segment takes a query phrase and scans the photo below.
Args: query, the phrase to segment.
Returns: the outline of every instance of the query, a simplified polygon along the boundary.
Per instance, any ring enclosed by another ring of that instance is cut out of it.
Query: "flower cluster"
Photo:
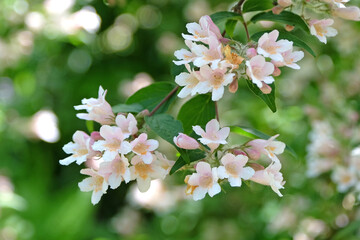
[[[82,131],[76,131],[73,136],[73,141],[65,145],[62,149],[71,156],[59,161],[63,165],[68,165],[74,162],[79,164],[85,163],[88,168],[82,169],[81,173],[90,176],[79,183],[80,191],[93,191],[91,201],[94,205],[99,202],[103,194],[105,194],[109,186],[112,190],[118,188],[123,180],[126,183],[136,179],[139,190],[142,192],[148,191],[152,180],[165,178],[174,162],[169,160],[162,154],[156,150],[159,145],[157,140],[149,139],[147,134],[139,129],[138,122],[135,116],[130,113],[126,114],[118,114],[116,118],[110,105],[105,99],[106,92],[100,86],[98,98],[82,99],[83,105],[75,106],[75,110],[85,109],[87,113],[76,114],[79,118],[99,122],[101,125],[99,132],[95,131],[89,135]]]
[[[242,184],[242,180],[250,180],[257,183],[270,186],[280,197],[282,195],[279,190],[284,188],[284,184],[283,177],[280,171],[282,165],[276,156],[284,152],[285,144],[279,141],[275,141],[276,136],[272,137],[267,140],[259,139],[252,140],[241,146],[234,148],[227,148],[226,146],[230,130],[228,127],[220,128],[219,123],[215,118],[206,124],[205,130],[198,126],[193,126],[194,132],[201,137],[197,139],[201,142],[200,143],[195,139],[185,134],[181,133],[174,138],[174,142],[179,148],[188,149],[200,149],[206,153],[206,157],[195,165],[193,169],[194,173],[185,177],[185,182],[187,185],[186,194],[191,195],[194,200],[199,200],[204,198],[207,193],[211,197],[221,192],[221,185],[227,180],[232,187],[240,187]],[[256,161],[260,159],[262,155],[266,155],[271,161],[269,165],[265,168]]]

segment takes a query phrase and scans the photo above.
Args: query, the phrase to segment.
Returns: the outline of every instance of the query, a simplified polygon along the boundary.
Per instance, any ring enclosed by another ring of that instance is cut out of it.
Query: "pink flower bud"
[[[101,140],[103,139],[101,135],[100,136],[100,132],[96,131],[95,131],[91,133],[91,137],[92,141],[96,141]]]
[[[290,0],[278,0],[278,4],[282,7],[285,8],[291,5],[292,3],[292,1]]]
[[[235,78],[229,86],[229,92],[231,93],[235,93],[238,89],[238,80],[236,79]]]
[[[281,13],[284,9],[282,6],[278,5],[272,8],[272,10],[273,14],[277,15]]]
[[[249,48],[246,53],[248,58],[250,59],[258,54],[257,53],[257,52],[255,48]]]
[[[290,32],[291,31],[295,28],[294,26],[286,24],[288,25],[285,26],[285,30]]]
[[[281,70],[277,67],[275,65],[274,72],[271,74],[276,77],[280,75],[281,74]]]
[[[260,89],[264,94],[268,94],[271,93],[272,89],[270,86],[265,83],[263,83],[263,85]]]
[[[198,149],[200,145],[199,144],[195,139],[185,134],[181,133],[180,132],[178,136],[173,138],[174,143],[179,147],[179,148],[192,150],[193,149]]]
[[[261,152],[259,150],[252,148],[247,148],[245,151],[250,159],[252,160],[256,160],[260,159],[261,155]]]
[[[236,155],[242,155],[247,156],[247,154],[243,151],[238,149],[234,149],[231,151],[234,155],[238,156]]]

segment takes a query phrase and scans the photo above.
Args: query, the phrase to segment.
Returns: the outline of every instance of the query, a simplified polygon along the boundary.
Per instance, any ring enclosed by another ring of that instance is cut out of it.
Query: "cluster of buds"
[[[185,134],[181,133],[174,139],[174,143],[180,148],[191,150],[195,149],[199,149],[205,152],[206,157],[194,165],[192,169],[194,173],[185,177],[185,182],[187,185],[186,194],[191,195],[195,201],[205,198],[207,192],[211,197],[221,192],[221,185],[228,181],[231,187],[240,187],[242,184],[242,180],[250,180],[257,183],[270,186],[280,197],[282,195],[279,190],[284,188],[284,183],[281,171],[281,163],[276,156],[284,152],[285,144],[279,141],[275,141],[276,136],[272,137],[267,140],[259,139],[255,139],[235,148],[230,148],[226,146],[228,137],[231,129],[227,127],[220,128],[219,123],[215,118],[206,124],[205,130],[198,126],[193,126],[193,131],[201,137],[197,140]],[[263,154],[270,159],[270,163],[266,168],[257,162]]]
[[[332,17],[339,17],[347,20],[360,21],[360,9],[355,6],[344,6],[351,0],[311,0],[301,1],[301,3],[297,3],[296,1],[292,2],[292,0],[278,0],[277,5],[273,7],[272,12],[275,14],[280,14],[283,10],[287,8],[291,8],[295,5],[302,4],[302,17],[304,14],[304,8],[309,9],[317,12],[321,12]],[[307,20],[310,28],[310,33],[318,38],[320,42],[327,43],[327,37],[333,37],[337,35],[337,30],[330,26],[334,25],[334,20],[331,18],[326,18],[324,19],[311,19]]]
[[[301,50],[293,52],[293,42],[286,40],[277,40],[279,33],[276,29],[270,33],[265,33],[260,39],[258,43],[251,43],[244,45],[237,41],[224,38],[221,34],[219,29],[214,23],[209,16],[202,16],[199,23],[190,23],[186,25],[188,31],[191,35],[182,34],[185,41],[185,43],[190,50],[182,49],[174,52],[178,61],[174,61],[175,64],[180,65],[184,64],[188,72],[184,72],[178,75],[175,80],[177,84],[183,87],[178,96],[183,98],[189,95],[212,93],[212,100],[217,101],[223,97],[224,91],[224,87],[229,85],[229,91],[233,93],[237,91],[239,78],[244,78],[249,77],[263,92],[267,94],[271,92],[270,84],[274,82],[273,76],[279,76],[281,72],[278,67],[286,66],[295,69],[301,69],[296,63],[303,58],[304,54]],[[267,57],[272,62],[266,62]],[[257,48],[250,47],[258,44]],[[190,65],[194,66],[193,70]]]
[[[81,119],[96,121],[102,125],[99,131],[92,132],[90,136],[82,131],[76,131],[73,136],[73,141],[65,145],[62,149],[71,156],[59,161],[63,165],[68,165],[75,162],[79,165],[83,163],[89,168],[82,169],[81,173],[90,176],[79,183],[80,191],[93,191],[91,201],[94,205],[99,202],[103,194],[105,194],[108,188],[115,189],[119,187],[122,181],[126,183],[136,179],[138,187],[141,192],[145,192],[149,189],[151,181],[155,179],[162,179],[166,177],[174,162],[169,160],[162,154],[156,150],[159,145],[157,140],[149,139],[146,133],[139,130],[138,121],[131,113],[125,114],[118,114],[116,118],[110,105],[105,99],[106,92],[100,86],[98,98],[85,99],[81,100],[83,105],[75,106],[76,110],[84,109],[88,113],[81,113],[76,115]]]

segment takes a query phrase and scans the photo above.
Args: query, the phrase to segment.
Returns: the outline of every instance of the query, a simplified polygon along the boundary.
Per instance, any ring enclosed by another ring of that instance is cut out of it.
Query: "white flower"
[[[208,42],[209,46],[210,47],[207,47],[203,45],[197,44],[193,44],[191,48],[191,52],[195,54],[196,56],[193,60],[194,65],[198,67],[202,67],[202,66],[210,64],[213,69],[215,69],[218,67],[219,63],[224,57],[222,51],[222,45],[218,39],[213,35],[210,35]]]
[[[200,82],[197,86],[198,92],[201,93],[208,92],[212,91],[212,101],[216,101],[220,100],[223,96],[224,92],[224,87],[228,85],[233,81],[235,74],[233,73],[226,73],[228,69],[222,68],[218,68],[214,70],[207,65],[200,67],[200,72],[201,76],[205,81]]]
[[[323,0],[328,3],[333,4],[337,7],[340,8],[345,8],[344,2],[345,3],[346,3],[350,1],[351,0]]]
[[[224,165],[218,167],[218,178],[223,179],[227,178],[229,182],[232,187],[240,187],[241,185],[241,179],[247,180],[249,179],[254,175],[255,171],[250,167],[244,167],[245,165],[248,161],[248,157],[244,155],[241,154],[236,156],[230,153],[227,154],[221,158],[221,163]]]
[[[276,193],[281,197],[283,196],[280,192],[279,190],[285,188],[282,186],[286,183],[283,181],[283,177],[281,171],[280,173],[281,165],[279,162],[272,162],[268,167],[262,170],[256,171],[252,178],[249,180],[251,180],[260,184],[270,186],[275,193]]]
[[[196,173],[193,173],[188,179],[188,185],[193,186],[193,191],[191,192],[194,200],[196,201],[204,198],[206,194],[207,192],[211,198],[212,197],[217,194],[221,192],[221,188],[218,182],[217,169],[218,168],[211,168],[210,164],[209,164],[205,162],[199,162],[196,166]]]
[[[332,175],[332,179],[336,184],[337,182],[337,188],[339,192],[344,192],[348,190],[351,187],[355,186],[355,185],[357,182],[356,174],[355,169],[346,168],[341,166],[337,166],[334,171]]]
[[[130,112],[126,118],[124,115],[118,115],[115,120],[116,123],[118,127],[120,127],[125,138],[127,138],[131,135],[133,135],[137,133],[138,132],[137,123],[137,122],[134,116],[133,116]]]
[[[283,56],[280,54],[282,53],[292,49],[292,45],[293,43],[287,40],[282,40],[276,41],[280,33],[276,30],[271,31],[273,32],[268,33],[264,33],[260,38],[258,42],[258,45],[257,52],[265,57],[268,57],[275,61],[283,61]]]
[[[168,174],[175,163],[176,162],[172,160],[168,160],[165,155],[157,151],[154,152],[156,159],[158,167],[159,166],[165,170],[165,175],[163,175],[163,178]]]
[[[353,149],[351,153],[350,162],[350,167],[352,168],[360,174],[360,147],[356,147],[358,148]]]
[[[108,184],[104,176],[95,171],[91,169],[87,168],[88,169],[82,169],[79,173],[91,176],[87,178],[82,181],[78,184],[80,190],[84,192],[93,191],[91,199],[92,204],[97,204],[100,200],[103,194],[105,194],[108,188]]]
[[[199,23],[201,24],[193,23],[187,23],[186,27],[188,31],[191,35],[182,34],[183,38],[187,40],[196,41],[200,41],[204,43],[208,44],[209,39],[208,39],[211,34],[215,35],[217,39],[221,40],[223,38],[218,27],[214,24],[212,20],[209,16],[205,15],[200,18]]]
[[[144,163],[149,164],[152,162],[153,158],[151,152],[158,148],[159,144],[160,143],[156,140],[150,139],[149,140],[147,139],[148,137],[146,133],[141,133],[143,134],[140,134],[138,138],[137,138],[131,142],[132,150],[133,152],[141,157],[142,160],[143,158]]]
[[[263,83],[270,84],[274,82],[275,81],[273,77],[269,76],[274,72],[274,66],[271,62],[266,62],[264,57],[260,55],[258,55],[250,59],[250,61],[246,61],[246,65],[247,67],[246,72],[249,77],[255,85],[256,84],[259,88],[263,88]]]
[[[186,49],[182,49],[174,52],[175,57],[181,61],[172,61],[177,65],[181,65],[189,63],[193,61],[197,56],[197,55]],[[188,40],[185,40],[186,47],[187,46],[191,50],[194,45],[194,43]]]
[[[230,128],[229,127],[225,127],[221,129],[220,130],[219,122],[215,119],[210,120],[206,125],[205,131],[199,126],[193,126],[193,131],[202,138],[199,138],[200,142],[206,145],[213,151],[221,144],[227,144],[226,138],[228,137],[230,132]]]
[[[283,61],[278,61],[280,62],[274,61],[273,60],[273,64],[277,67],[281,67],[286,66],[293,69],[300,69],[300,67],[296,62],[300,61],[304,56],[304,52],[302,51],[297,51],[293,52],[292,49],[282,53],[283,59]]]
[[[360,21],[360,10],[358,7],[354,6],[349,6],[351,7],[341,8],[337,8],[333,10],[333,13],[334,15],[344,19],[356,21]]]
[[[102,157],[105,161],[111,161],[119,154],[126,154],[130,152],[131,150],[131,146],[129,142],[123,140],[125,139],[125,138],[122,132],[121,128],[113,126],[112,126],[105,125],[100,128],[100,134],[103,138],[105,140],[100,140],[96,141],[93,145],[93,149],[99,151],[104,151],[104,153]]]
[[[310,27],[310,31],[312,35],[316,36],[319,40],[320,41],[326,44],[327,42],[326,36],[327,37],[332,37],[337,35],[337,30],[331,27],[330,27],[334,22],[334,20],[332,19],[326,19],[318,20],[314,19],[309,22]]]
[[[154,155],[150,155],[155,159],[152,159],[150,164],[148,164],[144,163],[142,158],[141,157],[136,155],[132,158],[131,162],[132,166],[130,168],[131,175],[131,179],[136,180],[140,192],[145,192],[150,188],[151,180],[156,179],[163,179],[168,174],[168,170],[167,170],[162,167],[163,165],[159,163]]]
[[[276,135],[271,137],[267,140],[261,139],[256,139],[249,142],[246,145],[251,147],[254,150],[261,154],[261,153],[266,155],[273,161],[280,163],[279,158],[278,160],[277,155],[279,155],[284,152],[285,147],[286,147],[285,143],[284,143],[280,141],[273,141],[280,135],[278,134]]]
[[[104,174],[105,175],[109,176],[107,180],[109,184],[112,189],[115,189],[120,186],[122,180],[124,180],[126,184],[127,183],[131,180],[131,178],[128,159],[123,155],[119,156],[120,155],[116,155],[115,159],[110,162],[102,162],[100,165],[99,172]]]
[[[86,160],[94,155],[90,145],[91,138],[85,132],[81,131],[76,131],[73,135],[73,142],[70,142],[63,147],[64,152],[68,154],[72,154],[72,155],[58,162],[63,165],[68,165],[76,161],[76,163],[80,165],[82,163],[86,161]]]
[[[81,119],[88,120],[92,120],[97,122],[103,125],[109,124],[109,125],[114,123],[114,120],[115,116],[110,105],[105,99],[106,94],[107,90],[104,91],[104,90],[100,85],[98,95],[98,99],[93,98],[87,99],[83,99],[82,102],[83,105],[73,106],[77,110],[85,110],[89,113],[78,113],[76,116]]]
[[[187,63],[186,65],[185,65],[189,73],[187,73],[183,72],[176,76],[175,81],[179,86],[184,86],[181,90],[178,95],[179,98],[184,98],[188,96],[189,95],[193,96],[197,93],[203,94],[207,92],[205,88],[198,84],[202,81],[199,71],[193,71]]]

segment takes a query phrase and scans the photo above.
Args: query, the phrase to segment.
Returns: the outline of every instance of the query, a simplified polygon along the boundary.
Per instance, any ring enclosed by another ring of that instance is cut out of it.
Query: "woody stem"
[[[179,86],[175,87],[160,103],[150,112],[149,116],[151,116],[165,103],[176,93],[179,88]]]

